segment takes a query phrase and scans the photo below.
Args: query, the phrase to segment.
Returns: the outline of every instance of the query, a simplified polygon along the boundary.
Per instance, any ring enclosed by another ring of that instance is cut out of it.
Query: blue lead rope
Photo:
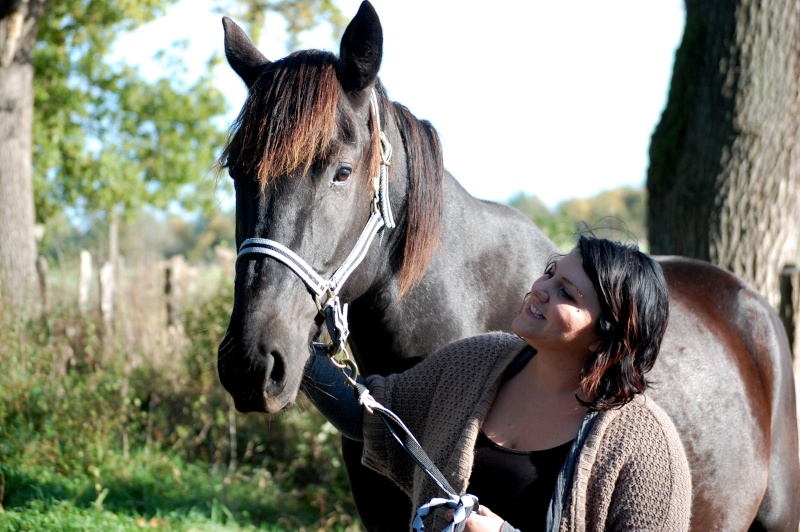
[[[432,509],[444,506],[454,509],[454,517],[442,532],[459,532],[464,529],[467,517],[478,508],[478,498],[472,494],[459,495],[452,487],[442,473],[428,456],[410,431],[396,414],[379,403],[371,396],[368,389],[362,383],[356,383],[355,388],[359,403],[378,414],[392,435],[413,460],[440,488],[449,498],[435,498],[419,508],[413,521],[413,527],[416,532],[424,532],[423,518],[427,516]]]

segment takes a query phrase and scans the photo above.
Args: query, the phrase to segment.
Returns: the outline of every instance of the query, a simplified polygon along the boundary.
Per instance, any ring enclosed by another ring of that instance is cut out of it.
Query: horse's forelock
[[[272,180],[280,176],[307,172],[315,161],[326,158],[330,153],[337,126],[337,106],[341,95],[336,70],[336,57],[328,52],[310,50],[295,53],[271,64],[251,88],[246,103],[235,122],[228,142],[220,158],[221,165],[225,167],[235,166],[243,170],[255,170],[256,178],[263,188]]]

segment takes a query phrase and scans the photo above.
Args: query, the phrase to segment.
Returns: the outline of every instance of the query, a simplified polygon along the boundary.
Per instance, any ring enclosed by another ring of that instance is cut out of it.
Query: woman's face
[[[519,315],[512,321],[512,330],[540,352],[556,352],[586,356],[597,347],[596,323],[600,315],[600,303],[591,281],[583,269],[581,256],[579,250],[575,249],[569,254],[550,265],[544,275],[535,281]]]

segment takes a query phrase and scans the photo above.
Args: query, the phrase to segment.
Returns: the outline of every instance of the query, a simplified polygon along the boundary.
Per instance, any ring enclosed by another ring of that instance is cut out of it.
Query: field
[[[137,263],[118,270],[111,314],[102,304],[96,275],[92,275],[87,299],[80,301],[77,265],[48,274],[48,305],[39,318],[22,323],[11,308],[2,308],[0,325],[0,530],[247,530],[358,530],[345,472],[339,458],[339,435],[305,402],[280,416],[238,414],[216,378],[216,348],[226,328],[232,299],[232,265],[228,256],[197,269],[177,260],[171,263],[170,290],[165,290],[166,262]]]

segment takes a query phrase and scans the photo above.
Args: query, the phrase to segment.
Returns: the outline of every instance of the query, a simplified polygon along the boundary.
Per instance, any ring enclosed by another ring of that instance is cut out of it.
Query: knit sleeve
[[[371,376],[367,378],[367,386],[371,394],[377,401],[396,414],[416,437],[421,431],[437,385],[450,362],[461,355],[459,341],[447,345],[418,364],[402,373],[385,376]],[[364,464],[389,477],[410,495],[412,490],[413,476],[415,464],[405,455],[378,415],[365,415],[363,423],[363,433],[365,448],[362,460]]]
[[[614,530],[643,530],[688,531],[691,511],[691,477],[687,459],[676,429],[668,415],[651,400],[642,398],[637,404],[623,409],[613,426],[609,428],[608,441],[614,443],[596,465],[600,469],[593,474],[596,482],[590,481],[587,512],[591,521],[600,522],[604,520],[597,512],[606,513],[604,528]],[[601,508],[607,505],[605,512]]]
[[[491,379],[499,361],[520,349],[520,339],[504,333],[492,333],[451,342],[407,371],[385,377],[371,376],[367,378],[367,386],[375,399],[398,415],[419,441],[434,462],[442,468],[448,461],[462,424],[458,421],[466,417],[476,409],[476,401],[470,398],[484,395],[484,382]],[[363,463],[394,480],[402,489],[411,495],[416,467],[388,431],[378,416],[366,415],[364,419],[363,432],[365,447]],[[452,422],[457,425],[458,431],[447,425]]]

